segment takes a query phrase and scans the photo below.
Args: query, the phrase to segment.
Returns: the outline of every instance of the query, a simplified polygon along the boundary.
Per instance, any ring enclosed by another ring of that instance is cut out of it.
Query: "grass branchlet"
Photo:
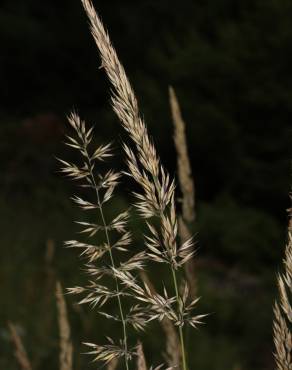
[[[82,159],[80,166],[60,160],[63,166],[62,172],[73,180],[78,180],[83,188],[87,190],[89,199],[77,195],[71,198],[82,210],[95,212],[96,222],[88,222],[80,221],[76,222],[81,226],[81,234],[85,234],[93,243],[74,240],[66,241],[66,246],[80,249],[86,260],[85,268],[90,278],[89,284],[85,287],[77,287],[69,289],[69,293],[78,294],[82,293],[86,296],[78,303],[88,304],[99,309],[99,313],[105,317],[121,323],[122,334],[118,342],[108,337],[109,343],[105,345],[98,345],[90,343],[86,343],[90,349],[90,353],[94,355],[96,361],[102,361],[107,364],[114,360],[123,357],[126,369],[129,369],[129,361],[133,357],[134,349],[129,348],[128,341],[127,326],[131,325],[136,329],[142,329],[148,320],[139,309],[138,305],[131,307],[130,312],[126,313],[122,301],[122,297],[131,297],[131,293],[125,289],[121,289],[118,274],[142,268],[145,258],[145,253],[139,253],[126,260],[115,257],[119,253],[124,253],[128,251],[127,247],[131,242],[131,235],[127,228],[127,223],[129,216],[128,211],[123,211],[110,221],[106,220],[104,209],[111,199],[122,174],[110,170],[103,174],[97,172],[99,163],[112,156],[111,148],[109,144],[92,149],[93,128],[87,130],[85,124],[76,113],[72,113],[69,118],[69,122],[76,133],[74,137],[68,136],[67,145],[78,151]],[[104,312],[100,309],[111,299],[116,299],[118,304],[119,312],[118,316]],[[109,278],[114,282],[114,288],[107,284]]]

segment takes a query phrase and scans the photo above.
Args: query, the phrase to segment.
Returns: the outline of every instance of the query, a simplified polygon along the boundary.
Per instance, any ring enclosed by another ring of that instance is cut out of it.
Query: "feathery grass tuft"
[[[169,89],[169,100],[171,111],[174,128],[174,139],[177,155],[178,178],[182,194],[182,214],[179,218],[179,234],[182,241],[185,242],[191,238],[191,234],[189,230],[189,226],[195,219],[195,187],[191,169],[191,166],[188,153],[186,134],[186,126],[182,116],[180,107],[174,88],[170,86]],[[185,265],[185,274],[190,287],[190,292],[192,299],[195,299],[197,295],[197,286],[194,261],[192,257]]]
[[[289,296],[292,290],[292,223],[291,214],[289,215],[288,238],[288,242],[286,246],[284,260],[283,258],[284,271],[278,275],[279,299],[275,302],[274,309],[274,332],[275,356],[278,370],[285,370],[292,369],[292,360],[291,356],[292,352],[292,336],[289,327],[292,323],[292,310]]]
[[[81,234],[85,234],[90,239],[97,238],[97,243],[90,243],[72,239],[64,244],[68,247],[73,247],[81,250],[81,256],[87,260],[85,268],[90,278],[89,284],[85,287],[77,287],[69,289],[69,293],[76,294],[84,294],[85,296],[79,303],[88,304],[99,309],[99,313],[105,317],[121,323],[122,331],[122,339],[117,340],[117,345],[110,337],[107,345],[86,344],[91,348],[89,353],[94,354],[96,361],[102,361],[107,364],[123,356],[127,370],[129,366],[129,360],[133,357],[134,349],[129,349],[128,344],[127,326],[131,325],[137,329],[143,328],[147,320],[143,313],[137,314],[138,308],[131,308],[131,312],[126,315],[122,300],[123,297],[131,297],[131,293],[121,288],[118,278],[118,273],[131,271],[142,268],[145,258],[145,253],[139,253],[122,262],[117,265],[116,254],[128,252],[127,246],[131,243],[131,233],[126,229],[129,216],[127,211],[121,212],[108,223],[104,213],[104,208],[110,201],[118,184],[121,174],[110,170],[103,174],[99,173],[98,168],[99,163],[112,156],[111,145],[102,145],[97,148],[92,148],[93,128],[87,130],[85,124],[76,113],[72,113],[68,118],[70,124],[75,132],[75,137],[68,136],[67,145],[78,151],[82,159],[82,165],[77,165],[61,160],[63,173],[73,180],[81,180],[81,187],[89,191],[90,195],[89,200],[76,196],[72,197],[73,202],[84,211],[91,212],[97,212],[98,220],[93,223],[81,221],[76,222],[81,226]],[[101,311],[101,308],[111,299],[117,299],[119,315],[117,316]],[[113,280],[115,288],[108,284],[108,278]]]
[[[186,134],[186,125],[182,117],[180,106],[174,89],[171,85],[169,88],[169,100],[171,109],[172,117],[174,128],[174,140],[177,153],[177,158],[178,176],[179,182],[183,196],[182,201],[182,211],[184,220],[189,223],[193,222],[195,219],[195,189],[188,152]]]

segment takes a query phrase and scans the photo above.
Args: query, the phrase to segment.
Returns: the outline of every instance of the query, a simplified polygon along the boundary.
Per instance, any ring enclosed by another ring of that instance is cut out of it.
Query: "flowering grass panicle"
[[[292,369],[292,335],[289,327],[292,323],[292,310],[289,295],[291,295],[292,285],[292,224],[291,213],[289,217],[288,236],[288,240],[285,251],[285,255],[283,261],[284,267],[284,271],[278,275],[279,298],[277,302],[277,299],[274,306],[274,333],[275,357],[278,370],[285,370]]]
[[[169,101],[171,112],[174,129],[174,141],[177,154],[177,165],[178,179],[182,195],[181,204],[182,202],[182,212],[179,218],[179,234],[181,241],[185,242],[190,239],[191,235],[189,228],[191,224],[195,221],[196,212],[195,211],[195,186],[192,174],[190,161],[188,151],[186,133],[186,125],[181,113],[180,105],[175,92],[174,88],[170,86],[169,89]],[[194,300],[197,295],[197,279],[195,271],[195,264],[194,258],[190,258],[185,265],[185,270],[186,278],[189,284],[191,296]]]
[[[89,353],[94,355],[96,361],[102,361],[108,364],[115,359],[123,358],[127,370],[129,366],[129,362],[135,354],[135,346],[128,348],[128,326],[130,325],[136,329],[143,329],[148,319],[138,305],[131,306],[129,312],[125,311],[122,299],[131,297],[131,291],[121,288],[118,278],[119,274],[142,268],[147,255],[142,251],[127,259],[119,257],[118,253],[124,253],[128,251],[128,247],[131,242],[131,233],[127,231],[128,211],[122,211],[110,221],[106,220],[104,209],[111,199],[118,184],[121,174],[110,170],[103,174],[98,171],[98,164],[113,155],[109,144],[92,149],[93,128],[87,130],[85,124],[75,112],[69,116],[69,122],[76,133],[74,137],[68,136],[67,145],[78,151],[82,160],[80,165],[70,163],[60,160],[63,166],[61,171],[71,179],[81,182],[81,186],[87,193],[88,199],[75,195],[72,199],[83,211],[95,211],[95,222],[77,221],[81,228],[80,233],[86,235],[92,242],[73,240],[65,242],[66,247],[73,247],[81,250],[81,254],[86,260],[85,269],[90,278],[87,287],[77,287],[69,289],[69,293],[86,295],[78,303],[83,304],[88,304],[99,309],[99,313],[105,317],[121,323],[122,331],[122,337],[116,342],[109,337],[107,345],[99,345],[86,343],[90,349]],[[101,311],[101,308],[111,299],[117,299],[119,310],[119,315]],[[108,280],[109,278],[114,282],[114,289]]]
[[[66,303],[63,294],[63,290],[60,282],[58,281],[56,284],[56,293],[55,291],[58,315],[59,333],[60,338],[59,343],[60,349],[59,362],[59,366],[60,370],[73,370],[73,347],[71,337],[71,331],[69,322],[68,317]]]
[[[115,277],[119,279],[121,283],[131,289],[138,300],[148,305],[152,313],[151,319],[157,319],[162,320],[165,316],[178,327],[182,356],[182,368],[187,369],[183,330],[184,325],[188,324],[195,327],[200,322],[202,315],[193,315],[192,311],[198,299],[190,299],[189,289],[186,282],[182,294],[179,292],[177,271],[192,258],[194,253],[192,239],[185,241],[181,246],[178,242],[178,225],[175,204],[175,184],[161,163],[152,140],[150,138],[145,123],[140,114],[136,97],[127,77],[124,69],[118,58],[117,54],[111,43],[108,35],[90,0],[82,0],[83,5],[89,19],[92,34],[100,53],[102,65],[106,72],[112,85],[112,107],[132,141],[131,145],[124,143],[123,147],[127,158],[128,175],[140,185],[140,191],[135,193],[137,209],[147,224],[149,232],[145,237],[146,253],[149,259],[155,262],[167,264],[169,267],[174,289],[173,294],[169,294],[164,286],[163,294],[153,293],[147,285],[142,286],[136,283],[133,274],[129,271],[114,270]]]

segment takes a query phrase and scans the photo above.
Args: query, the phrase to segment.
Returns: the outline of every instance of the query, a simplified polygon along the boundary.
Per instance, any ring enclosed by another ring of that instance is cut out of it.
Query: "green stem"
[[[183,334],[183,330],[181,326],[179,326],[179,334],[181,347],[182,361],[183,366],[183,370],[187,370],[187,365],[185,349],[184,338]],[[176,299],[177,299],[178,311],[180,312],[179,293],[178,289],[177,278],[176,273],[173,267],[171,267],[174,285],[175,289]]]
[[[86,149],[85,147],[89,163],[90,173],[91,179],[93,183],[95,189],[98,206],[100,213],[103,225],[105,231],[106,239],[108,246],[108,250],[112,266],[115,270],[115,264],[113,255],[111,249],[110,239],[109,234],[107,229],[107,225],[104,214],[102,209],[102,205],[97,185],[91,168],[91,161]],[[126,323],[121,300],[120,295],[119,296],[120,291],[117,277],[116,276],[114,272],[115,286],[116,284],[117,297],[120,314],[123,330],[123,337],[125,356],[124,355],[125,361],[126,370],[129,370],[128,357],[128,347],[127,340]]]

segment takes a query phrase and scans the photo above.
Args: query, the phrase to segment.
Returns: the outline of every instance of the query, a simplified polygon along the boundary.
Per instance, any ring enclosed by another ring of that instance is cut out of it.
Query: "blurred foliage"
[[[106,25],[140,99],[142,109],[163,161],[171,172],[175,173],[176,161],[172,140],[167,88],[170,83],[176,88],[188,128],[189,149],[197,190],[197,219],[192,228],[198,242],[197,270],[201,300],[200,311],[211,313],[203,327],[188,336],[192,368],[215,370],[236,369],[272,369],[272,304],[275,297],[275,275],[280,264],[285,242],[286,209],[289,205],[288,199],[291,146],[292,77],[291,72],[292,4],[289,0],[218,1],[184,0],[172,5],[168,0],[134,2],[127,0],[121,1],[94,1]],[[17,366],[14,360],[6,326],[7,319],[16,322],[35,369],[57,369],[58,339],[54,294],[54,278],[59,277],[65,286],[72,286],[84,279],[76,253],[63,249],[62,241],[72,237],[76,230],[72,222],[80,215],[68,199],[74,189],[59,177],[55,156],[68,158],[71,154],[62,145],[63,135],[66,130],[65,115],[75,106],[96,128],[96,142],[114,141],[118,152],[122,132],[110,108],[108,86],[103,72],[98,70],[99,62],[79,0],[41,2],[34,0],[3,0],[0,7],[1,75],[0,105],[1,221],[2,225],[0,271],[1,290],[0,323],[0,369],[15,370]],[[84,350],[80,343],[84,340],[102,340],[110,331],[109,323],[98,319],[96,313],[76,306],[73,300],[68,298],[74,340],[76,369],[96,368],[86,356],[78,354]],[[144,339],[149,362],[160,362],[164,343],[158,326],[154,326]],[[115,208],[128,204],[130,185],[126,184],[116,200]],[[46,246],[49,239],[54,241],[55,251],[52,263],[45,262]],[[167,276],[158,269],[153,276],[167,283]],[[136,231],[142,222],[135,218],[132,226]],[[120,167],[123,161],[118,157],[114,165]],[[141,242],[141,235],[137,233],[137,243]]]

